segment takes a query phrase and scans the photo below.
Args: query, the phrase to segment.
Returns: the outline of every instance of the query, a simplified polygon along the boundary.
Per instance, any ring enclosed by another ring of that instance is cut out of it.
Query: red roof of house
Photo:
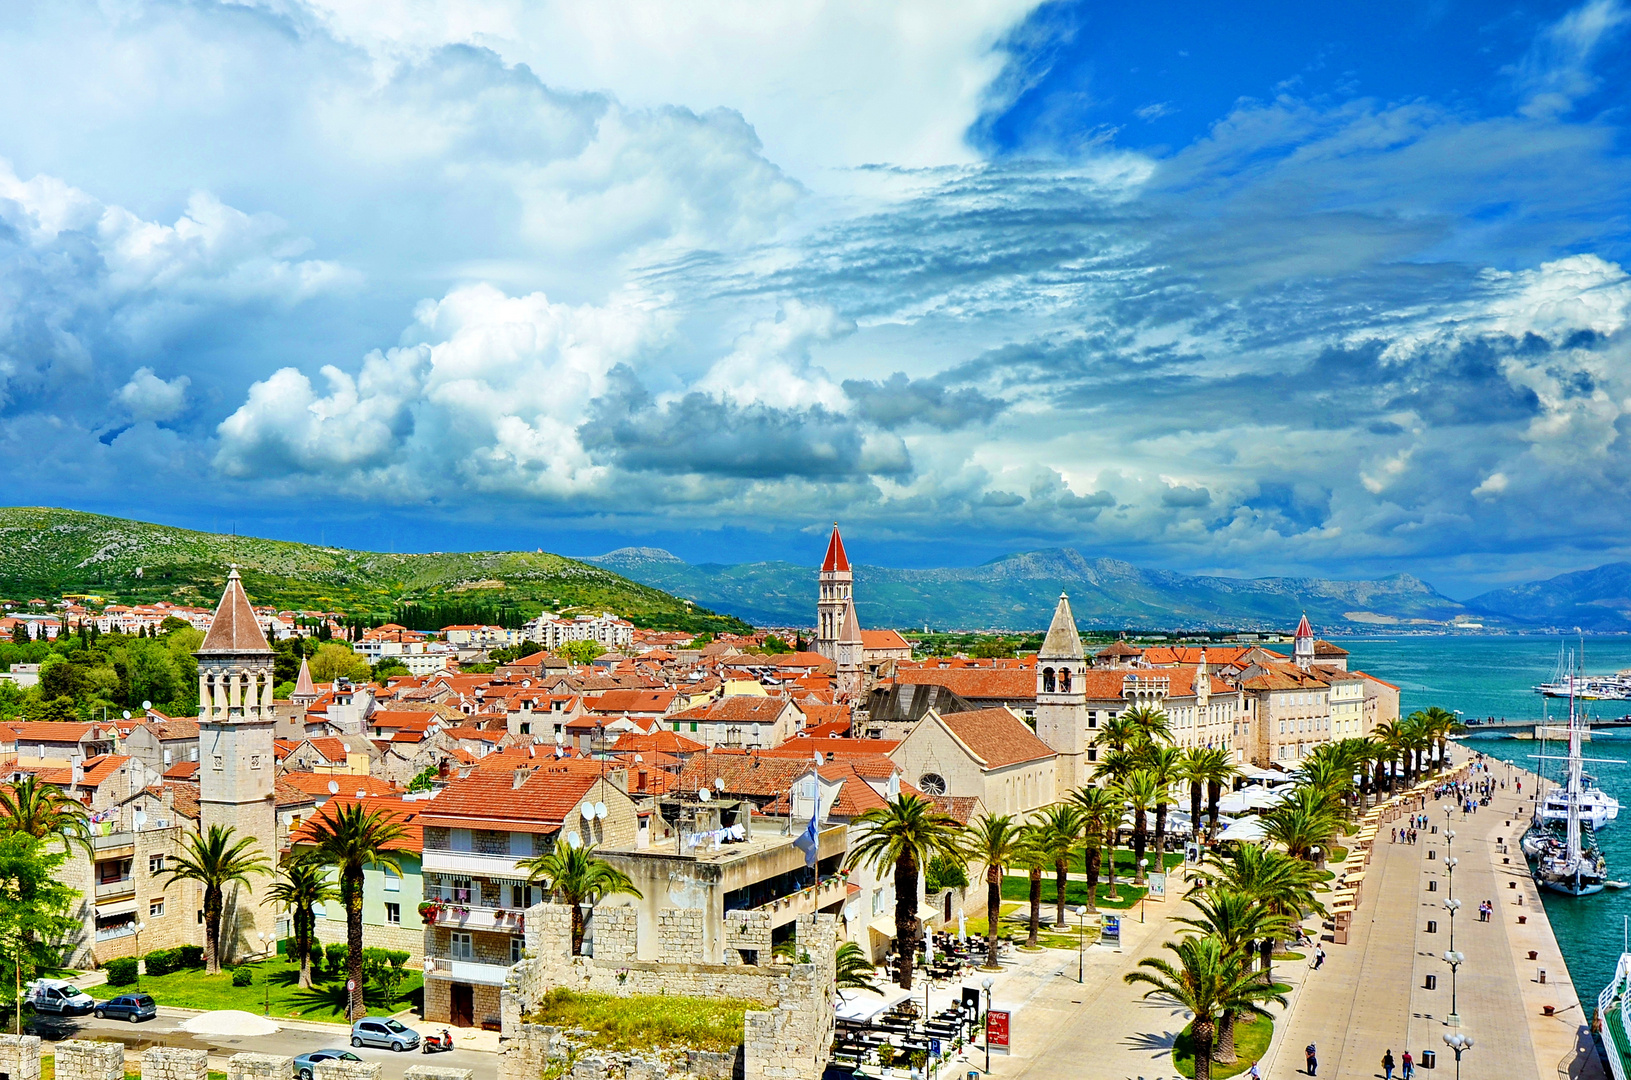
[[[971,701],[992,700],[1014,700],[1035,699],[1037,691],[1035,672],[1022,669],[953,669],[917,668],[897,671],[896,678],[897,683],[911,685],[942,685],[959,696]]]
[[[810,761],[814,752],[840,759],[850,757],[879,755],[886,756],[899,746],[899,740],[816,737],[802,736],[787,741],[773,749],[758,751],[763,755],[781,757],[795,757]]]
[[[399,797],[369,797],[359,800],[353,796],[334,796],[303,823],[290,839],[292,843],[315,843],[314,826],[319,820],[333,820],[333,815],[360,801],[368,813],[379,812],[403,828],[402,836],[386,845],[386,850],[423,852],[423,828],[418,819],[429,804],[420,802],[407,803]]]
[[[600,780],[597,773],[535,769],[517,787],[513,770],[479,770],[450,784],[425,806],[420,824],[454,827],[468,827],[550,832],[558,830]]]
[[[861,630],[860,634],[864,648],[870,650],[880,650],[884,649],[899,650],[903,649],[910,650],[910,643],[896,631],[891,629],[884,630]]]
[[[174,764],[163,772],[162,778],[166,780],[190,780],[196,778],[199,768],[199,761],[184,761]]]
[[[723,722],[773,723],[790,704],[786,699],[777,697],[762,697],[754,695],[734,695],[674,714],[664,719],[672,721],[689,720]]]
[[[229,573],[224,593],[199,652],[271,652],[270,647],[242,587],[239,573],[234,567]]]
[[[1038,738],[1025,723],[1006,708],[995,708],[941,715],[942,722],[989,767],[994,768],[1036,760],[1054,758],[1055,752]]]
[[[627,752],[644,754],[657,753],[676,755],[699,753],[706,749],[706,745],[669,730],[659,730],[648,735],[639,735],[631,733],[620,735],[610,750],[619,754]]]
[[[678,694],[678,690],[622,689],[612,689],[585,701],[585,708],[589,711],[599,713],[652,713],[661,714],[669,708]]]
[[[330,794],[329,783],[336,783],[338,790],[332,794],[354,796],[360,791],[366,796],[388,796],[398,793],[398,789],[388,781],[370,776],[318,773],[291,771],[283,774],[279,779],[311,795],[326,799]]]

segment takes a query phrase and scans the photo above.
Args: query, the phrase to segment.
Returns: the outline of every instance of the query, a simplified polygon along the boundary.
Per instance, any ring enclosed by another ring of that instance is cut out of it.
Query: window
[[[384,891],[391,892],[401,892],[401,875],[394,870],[389,866],[383,866],[384,886]]]
[[[150,855],[149,864],[149,870],[150,874],[159,874],[164,872],[165,868],[165,857],[163,853]]]
[[[196,911],[197,923],[201,926],[204,922],[204,913],[202,909]]]
[[[472,940],[472,934],[468,932],[453,932],[450,936],[451,952],[452,958],[456,960],[472,960],[474,956]]]
[[[149,916],[154,918],[163,916],[165,907],[163,897],[150,901],[149,908]]]
[[[253,754],[251,757],[251,768],[258,771],[261,767],[261,755],[257,754]]]
[[[524,942],[524,938],[519,936],[510,936],[510,960],[511,964],[519,963],[523,958]]]
[[[214,755],[213,762],[213,766],[216,771],[221,771],[224,767],[224,759],[222,755]]]
[[[530,722],[524,722],[519,725],[519,734],[531,734],[531,726]]]
[[[694,721],[690,723],[690,731],[694,733],[698,730],[698,723]]]
[[[920,776],[917,787],[927,795],[937,796],[946,794],[946,783],[941,775],[933,773],[926,773]]]
[[[400,904],[396,903],[387,902],[384,904],[385,914],[385,920],[387,924],[396,925],[400,925],[401,921],[401,913]]]

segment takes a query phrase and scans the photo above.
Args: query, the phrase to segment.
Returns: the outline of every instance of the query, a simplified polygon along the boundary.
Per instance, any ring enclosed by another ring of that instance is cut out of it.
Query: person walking
[[[1306,1073],[1308,1076],[1313,1077],[1317,1075],[1317,1053],[1315,1043],[1310,1043],[1305,1049]]]
[[[1402,1065],[1401,1074],[1402,1080],[1412,1080],[1414,1065],[1413,1057],[1407,1049],[1402,1056]]]
[[[1381,1060],[1381,1064],[1384,1071],[1385,1080],[1392,1080],[1395,1067],[1395,1060],[1390,1047],[1385,1052]]]
[[[1317,945],[1315,955],[1314,970],[1317,971],[1321,968],[1326,959],[1326,955],[1322,945]]]

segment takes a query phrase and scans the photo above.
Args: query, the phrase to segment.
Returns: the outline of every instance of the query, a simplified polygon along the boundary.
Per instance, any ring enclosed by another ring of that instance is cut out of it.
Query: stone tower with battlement
[[[846,606],[852,602],[853,577],[836,521],[818,578],[818,622],[814,646],[816,652],[829,659],[837,660],[839,639],[843,630]]]
[[[853,597],[846,601],[839,635],[834,647],[835,673],[835,688],[839,702],[853,704],[861,699],[864,691],[865,669],[865,650]]]
[[[275,654],[266,640],[235,568],[230,572],[222,599],[196,657],[199,668],[200,831],[206,833],[213,824],[232,828],[235,839],[254,838],[270,865],[277,863],[276,830],[273,687]],[[221,926],[222,964],[265,949],[256,934],[274,932],[276,909],[259,904],[256,894],[271,878],[251,875],[251,885],[229,884]]]
[[[1087,757],[1088,733],[1085,674],[1089,666],[1066,594],[1062,593],[1036,662],[1037,700],[1035,727],[1037,736],[1059,755],[1056,762],[1056,791],[1068,792],[1088,783],[1091,778]]]

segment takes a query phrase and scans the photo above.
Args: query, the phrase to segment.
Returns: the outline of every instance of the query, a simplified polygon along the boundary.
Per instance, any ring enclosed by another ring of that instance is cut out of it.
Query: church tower
[[[818,608],[818,622],[814,650],[827,658],[836,660],[838,640],[842,632],[846,606],[851,602],[853,578],[836,521],[819,575]]]
[[[1305,613],[1299,623],[1294,636],[1294,661],[1297,667],[1304,671],[1310,670],[1314,659],[1314,635]]]
[[[1037,660],[1037,702],[1035,728],[1037,736],[1059,755],[1056,761],[1057,790],[1060,796],[1085,784],[1091,779],[1086,752],[1088,737],[1086,698],[1087,660],[1066,594],[1062,593]]]
[[[864,667],[864,646],[853,598],[846,601],[840,631],[835,646],[836,675],[835,687],[839,700],[848,703],[854,703],[860,699],[863,691]]]
[[[226,589],[197,656],[199,671],[200,804],[201,832],[217,824],[234,829],[233,839],[253,838],[270,865],[277,862],[274,780],[274,656],[242,586],[236,567],[228,576]],[[221,923],[222,963],[263,950],[256,934],[274,931],[275,909],[261,906],[254,889],[265,887],[252,875],[253,886],[229,885]]]

